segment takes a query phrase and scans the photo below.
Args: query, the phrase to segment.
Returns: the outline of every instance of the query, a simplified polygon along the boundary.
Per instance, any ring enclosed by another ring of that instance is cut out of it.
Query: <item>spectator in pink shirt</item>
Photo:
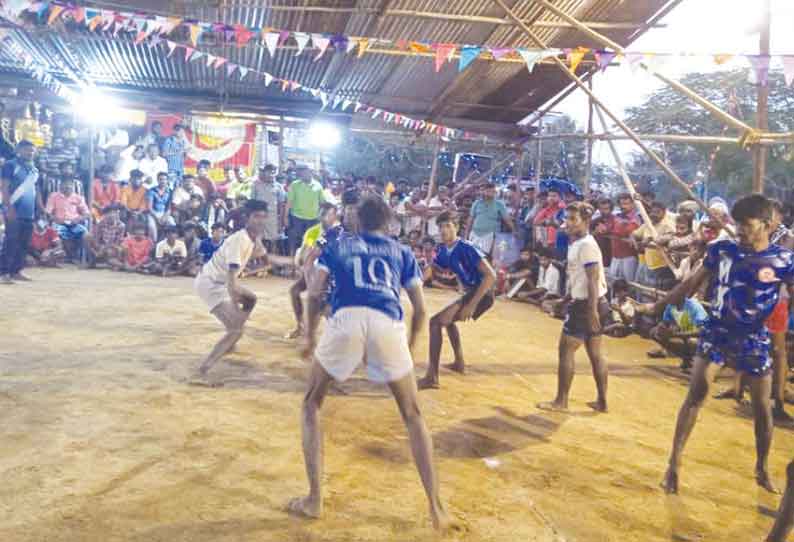
[[[553,188],[547,193],[545,206],[538,211],[533,220],[533,224],[536,229],[536,242],[546,248],[555,248],[557,231],[560,227],[560,223],[557,219],[559,211],[565,208],[565,204],[562,200],[559,190]]]
[[[622,193],[617,196],[620,212],[615,215],[610,233],[612,244],[612,258],[609,271],[612,280],[623,279],[629,282],[634,282],[638,264],[638,254],[632,239],[632,233],[640,227],[641,220],[634,200],[630,193]]]
[[[48,198],[45,211],[53,222],[55,228],[63,242],[67,257],[67,263],[75,258],[82,246],[83,238],[87,231],[85,223],[91,214],[82,195],[74,194],[74,180],[62,180],[59,192],[52,192]]]

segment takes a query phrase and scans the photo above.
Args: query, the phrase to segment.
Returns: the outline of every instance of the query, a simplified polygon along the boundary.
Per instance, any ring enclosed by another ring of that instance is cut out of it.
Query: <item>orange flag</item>
[[[417,42],[412,41],[409,45],[410,50],[415,53],[429,53],[433,51],[427,45]]]
[[[64,7],[56,5],[53,5],[48,18],[47,24],[49,25],[53,23],[62,13],[64,11]]]

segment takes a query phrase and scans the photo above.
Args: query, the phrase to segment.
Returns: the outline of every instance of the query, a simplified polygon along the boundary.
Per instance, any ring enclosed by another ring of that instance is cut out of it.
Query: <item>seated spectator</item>
[[[634,331],[634,323],[636,312],[636,301],[630,295],[630,287],[627,281],[623,279],[617,279],[612,286],[611,317],[611,321],[604,324],[604,333],[613,337],[626,337]]]
[[[158,183],[158,176],[160,172],[165,172],[167,179],[168,165],[166,160],[160,156],[160,150],[157,144],[150,144],[146,149],[146,156],[139,162],[139,170],[144,173],[143,185],[148,189],[154,188]]]
[[[245,172],[240,166],[232,170],[233,177],[228,187],[227,196],[236,199],[240,196],[244,196],[247,200],[252,198],[253,190],[253,182],[245,176]]]
[[[98,222],[102,217],[102,209],[120,203],[121,193],[119,186],[112,180],[113,170],[109,165],[104,165],[98,170],[97,179],[93,180],[91,207],[94,218]]]
[[[172,197],[172,213],[179,218],[181,222],[183,215],[189,214],[191,196],[198,195],[203,201],[204,197],[202,189],[195,185],[195,176],[188,174],[183,177],[181,185],[174,189]]]
[[[234,196],[228,194],[229,190],[233,183],[237,183],[237,179],[235,171],[233,167],[227,164],[224,168],[224,176],[223,180],[216,184],[216,190],[218,194],[225,198],[229,198],[234,199]]]
[[[504,293],[510,292],[519,282],[523,281],[523,285],[520,288],[517,293],[527,292],[532,289],[530,285],[536,282],[537,271],[534,267],[534,256],[530,248],[526,247],[519,253],[519,259],[514,262],[507,270],[504,275],[505,284],[504,285]]]
[[[682,259],[679,265],[674,271],[675,279],[679,281],[684,281],[697,271],[701,264],[705,255],[706,247],[706,243],[700,240],[692,242],[689,246],[688,255]]]
[[[195,183],[202,191],[204,199],[208,201],[213,196],[217,194],[216,184],[212,180],[209,175],[211,164],[208,160],[200,160],[197,166],[197,177]]]
[[[153,246],[153,241],[146,235],[146,227],[141,224],[135,224],[132,228],[132,235],[128,235],[122,244],[123,270],[131,272],[144,272],[151,263],[151,254]]]
[[[692,298],[686,298],[678,305],[668,305],[665,310],[661,321],[658,325],[651,329],[650,336],[662,347],[663,351],[649,352],[649,357],[659,358],[666,357],[671,354],[682,359],[681,370],[689,370],[692,366],[692,359],[696,352],[697,342],[701,328],[708,318],[706,311],[698,301]]]
[[[149,234],[153,241],[159,239],[158,232],[167,227],[172,227],[176,224],[174,219],[171,214],[171,201],[172,191],[168,185],[168,175],[166,171],[162,171],[157,174],[157,185],[147,191],[147,197],[149,212],[147,219]]]
[[[82,247],[83,238],[87,231],[85,223],[90,218],[90,212],[83,197],[74,193],[74,181],[62,180],[61,185],[61,191],[50,194],[45,211],[50,218],[54,222],[54,226],[62,241],[66,255],[66,261],[70,262],[77,258]]]
[[[538,251],[539,265],[536,284],[535,288],[528,291],[519,293],[518,299],[535,305],[542,306],[545,302],[559,300],[561,296],[560,281],[560,274],[559,270],[553,263],[550,250],[545,248]]]
[[[204,210],[201,222],[208,228],[213,224],[217,222],[221,222],[225,223],[226,216],[229,211],[223,198],[216,192],[211,195],[208,199],[207,204],[204,208]]]
[[[186,211],[180,215],[181,222],[189,221],[194,223],[199,227],[206,231],[206,226],[204,222],[207,206],[203,199],[200,195],[194,194],[190,196],[189,204]]]
[[[178,229],[174,226],[168,226],[165,230],[165,238],[156,245],[154,265],[151,266],[150,272],[160,274],[163,276],[173,276],[181,273],[184,269],[184,264],[187,258],[187,249],[184,243],[178,236]]]
[[[106,207],[102,210],[103,218],[95,225],[93,233],[86,236],[87,258],[89,266],[93,268],[99,263],[104,262],[116,271],[123,266],[122,256],[126,227],[120,218],[121,206],[117,204]]]
[[[246,195],[239,194],[237,198],[233,202],[231,206],[227,203],[227,209],[229,209],[225,221],[228,232],[233,233],[245,227],[247,217],[245,209],[245,204],[247,200]]]
[[[211,229],[211,235],[201,241],[199,248],[199,253],[202,260],[202,265],[210,260],[215,252],[222,244],[226,233],[226,229],[223,223],[214,223]]]
[[[49,223],[46,219],[41,218],[35,222],[28,250],[28,264],[49,267],[57,267],[59,262],[64,258],[65,254],[58,233]]]
[[[121,204],[124,208],[124,220],[130,229],[135,224],[147,225],[149,205],[147,195],[147,190],[143,185],[143,173],[139,170],[133,170],[130,174],[130,184],[122,188],[121,195]]]
[[[189,222],[182,225],[183,241],[187,251],[187,255],[183,269],[184,274],[191,276],[195,276],[198,272],[203,264],[201,256],[199,252],[201,241],[197,234],[197,226]]]

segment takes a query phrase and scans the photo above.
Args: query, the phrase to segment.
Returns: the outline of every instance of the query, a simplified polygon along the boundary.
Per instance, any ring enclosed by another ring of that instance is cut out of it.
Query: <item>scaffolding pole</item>
[[[592,137],[593,133],[593,121],[594,105],[592,99],[589,99],[588,122],[588,132],[586,161],[586,175],[583,190],[585,198],[589,198],[592,179],[593,167],[593,147],[594,141]],[[593,78],[591,77],[588,82],[588,86],[591,92],[593,91]],[[611,141],[609,145],[613,145]]]
[[[761,132],[767,132],[769,127],[768,120],[768,108],[769,88],[768,75],[766,78],[759,76],[757,83],[758,89],[757,112],[757,129]],[[756,144],[753,149],[754,169],[752,189],[754,193],[763,193],[768,153],[766,147]],[[769,57],[770,52],[771,16],[771,0],[763,0],[763,11],[760,38],[760,55]]]

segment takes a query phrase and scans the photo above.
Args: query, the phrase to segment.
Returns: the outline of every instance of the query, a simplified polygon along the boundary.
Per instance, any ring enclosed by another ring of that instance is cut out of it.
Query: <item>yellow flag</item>
[[[717,65],[722,65],[726,63],[734,57],[734,55],[730,54],[716,54],[718,55],[714,55],[714,60]]]
[[[50,25],[58,18],[65,8],[57,5],[53,5],[48,19],[47,24]]]
[[[590,49],[582,47],[577,47],[576,49],[572,50],[568,57],[570,64],[571,71],[575,72],[578,66],[581,62],[586,54]]]
[[[190,34],[190,38],[193,45],[195,48],[197,45],[197,41],[200,33],[200,29],[198,25],[192,23],[189,27]]]
[[[357,57],[360,58],[362,57],[368,48],[369,43],[369,39],[367,38],[360,38],[356,41],[358,41],[358,48]]]

